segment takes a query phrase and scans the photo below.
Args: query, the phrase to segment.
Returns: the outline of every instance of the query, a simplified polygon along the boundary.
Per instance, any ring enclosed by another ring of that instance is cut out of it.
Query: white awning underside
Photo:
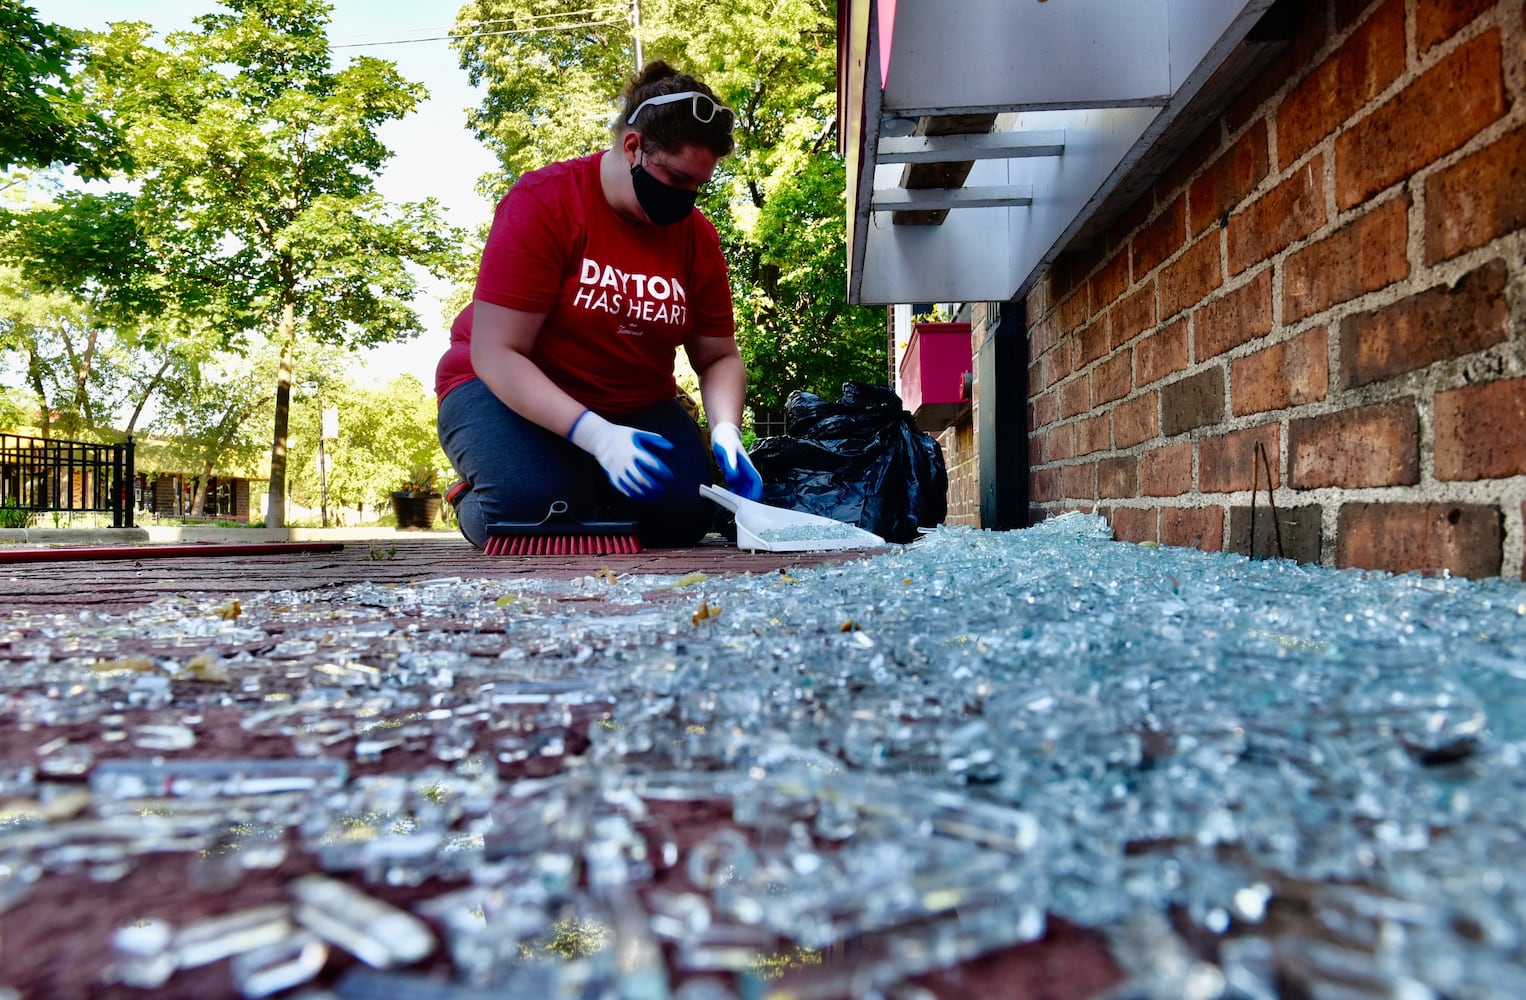
[[[862,303],[1001,301],[1023,294],[1052,259],[1142,192],[1170,155],[1220,111],[1232,87],[1263,63],[1275,46],[1246,38],[1274,0],[845,0],[841,61],[843,81],[843,143],[848,162],[850,300]]]

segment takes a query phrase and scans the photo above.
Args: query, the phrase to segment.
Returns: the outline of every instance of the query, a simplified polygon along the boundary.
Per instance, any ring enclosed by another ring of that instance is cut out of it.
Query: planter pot
[[[397,528],[432,529],[440,511],[441,496],[437,493],[394,491],[391,496]]]

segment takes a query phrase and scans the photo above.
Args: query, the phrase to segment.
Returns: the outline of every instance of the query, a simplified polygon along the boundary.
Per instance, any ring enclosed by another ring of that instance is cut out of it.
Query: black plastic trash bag
[[[793,391],[786,402],[786,434],[760,440],[750,454],[764,481],[762,502],[855,524],[892,542],[910,542],[918,536],[918,528],[939,525],[946,517],[948,478],[939,442],[917,428],[914,417],[904,409],[901,399],[888,387],[845,382],[840,403],[804,391]]]

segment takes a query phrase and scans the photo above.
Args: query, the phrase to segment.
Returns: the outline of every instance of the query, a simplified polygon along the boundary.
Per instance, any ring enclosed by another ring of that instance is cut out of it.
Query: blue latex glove
[[[584,410],[567,436],[572,443],[593,456],[603,468],[614,486],[624,495],[639,499],[650,499],[663,495],[672,479],[672,472],[658,453],[672,450],[672,444],[660,435],[609,422],[590,410]]]
[[[758,500],[762,494],[762,480],[743,447],[738,427],[730,423],[719,423],[713,427],[711,432],[712,450],[723,474],[727,489],[747,499]]]

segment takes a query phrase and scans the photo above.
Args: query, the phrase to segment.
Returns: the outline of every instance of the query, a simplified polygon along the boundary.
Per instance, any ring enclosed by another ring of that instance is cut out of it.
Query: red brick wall
[[[180,513],[178,498],[177,480],[169,476],[160,475],[155,478],[153,485],[153,491],[152,512],[159,515],[168,515]]]
[[[977,379],[971,390],[971,406],[961,414],[955,422],[935,435],[941,446],[949,481],[945,524],[979,526],[981,522],[977,427],[980,402],[980,388]],[[985,303],[974,303],[963,318],[970,322],[972,330],[972,369],[989,326],[988,312]]]
[[[1030,292],[1029,450],[1034,518],[1078,508],[1107,514],[1119,538],[1249,552],[1252,486],[1258,486],[1256,552],[1273,546],[1266,485],[1271,481],[1287,554],[1338,566],[1515,576],[1526,564],[1526,5],[1521,0],[1295,0],[1297,29],[1291,43],[1093,247],[1064,254]]]
[[[977,454],[974,443],[974,425],[971,416],[966,415],[957,422],[936,435],[942,449],[949,480],[948,500],[948,512],[944,523],[977,526],[980,522]]]

